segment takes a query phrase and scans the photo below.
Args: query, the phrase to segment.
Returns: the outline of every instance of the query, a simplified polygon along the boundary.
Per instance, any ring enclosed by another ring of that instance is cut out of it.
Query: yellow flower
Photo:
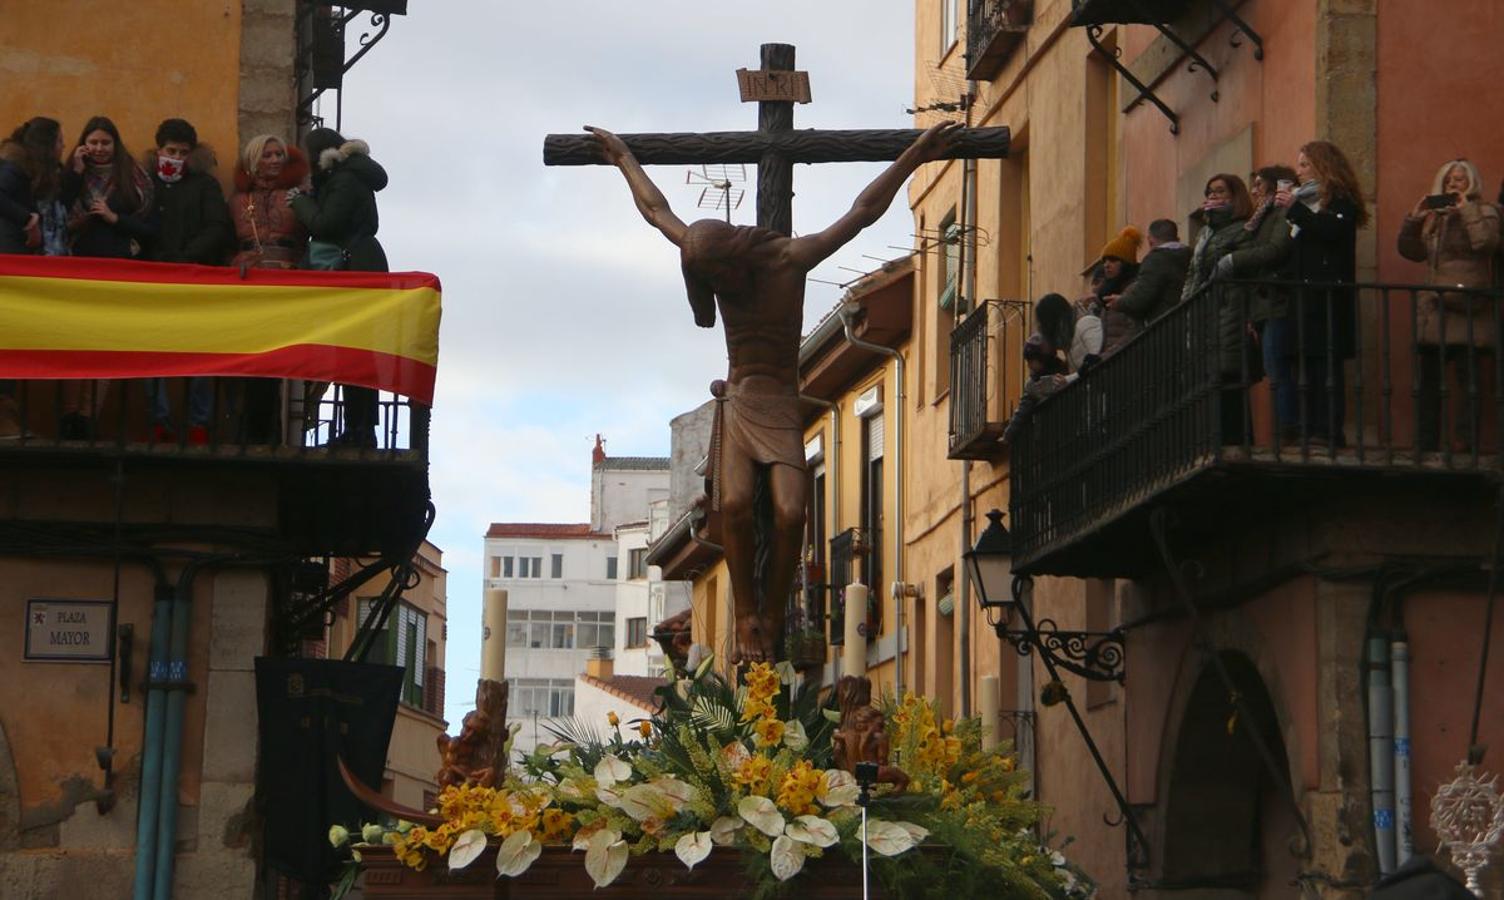
[[[754,739],[759,747],[775,746],[782,741],[785,727],[783,722],[774,717],[764,717],[758,721],[754,727]]]
[[[735,780],[737,784],[746,788],[749,793],[763,793],[767,788],[767,782],[771,775],[772,762],[769,758],[755,754],[742,762],[735,774]]]
[[[537,836],[542,843],[549,844],[567,843],[573,829],[574,817],[570,814],[556,808],[548,808],[543,813],[541,823],[541,829]]]
[[[794,815],[818,814],[819,808],[815,801],[817,793],[824,784],[824,773],[815,769],[807,760],[800,760],[785,776],[780,786],[776,800],[777,804]]]
[[[650,721],[644,719],[639,722],[638,727],[638,731],[645,740],[651,736],[652,726]]]
[[[978,771],[967,771],[962,777],[962,782],[966,784],[970,784],[976,781],[979,776]]]
[[[620,721],[619,717],[613,709],[612,711],[608,711],[607,718],[608,723],[614,728],[619,727]]]

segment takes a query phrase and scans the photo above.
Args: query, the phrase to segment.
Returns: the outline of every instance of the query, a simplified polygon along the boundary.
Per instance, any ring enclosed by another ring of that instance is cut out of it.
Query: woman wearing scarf
[[[152,216],[152,183],[149,175],[137,165],[122,141],[113,121],[98,115],[86,122],[62,179],[62,198],[68,209],[67,229],[72,239],[72,254],[78,256],[129,259],[138,257],[157,231]],[[59,436],[65,439],[93,439],[95,419],[103,405],[110,382],[68,380],[60,386],[62,417],[59,424]]]
[[[1284,381],[1282,402],[1296,411],[1301,434],[1311,440],[1345,447],[1345,362],[1356,354],[1355,298],[1352,288],[1331,285],[1350,285],[1356,278],[1356,232],[1369,221],[1354,169],[1339,148],[1327,141],[1312,141],[1301,148],[1296,165],[1299,188],[1276,191],[1275,205],[1284,210],[1291,228],[1292,248],[1284,270],[1286,279],[1297,282],[1289,308],[1291,335],[1283,356],[1292,360],[1293,378]]]
[[[1225,286],[1210,297],[1198,297],[1222,271],[1220,261],[1251,242],[1254,234],[1244,227],[1253,213],[1253,203],[1245,183],[1236,175],[1218,174],[1209,179],[1204,188],[1204,203],[1190,216],[1193,228],[1199,228],[1182,293],[1182,302],[1217,303],[1216,368],[1222,387],[1220,404],[1221,434],[1225,444],[1242,444],[1250,430],[1245,400],[1246,387],[1262,378],[1261,366],[1249,364],[1258,360],[1249,349],[1250,295],[1242,285]]]
[[[1263,365],[1270,378],[1276,420],[1282,439],[1288,439],[1296,433],[1299,423],[1299,409],[1289,409],[1279,403],[1280,387],[1290,376],[1290,368],[1282,350],[1290,325],[1287,317],[1288,298],[1283,286],[1268,283],[1280,273],[1291,251],[1290,229],[1284,211],[1273,203],[1281,181],[1293,185],[1296,178],[1294,170],[1284,165],[1270,165],[1252,172],[1250,194],[1256,210],[1242,227],[1252,235],[1250,240],[1217,261],[1218,275],[1239,279],[1263,279],[1265,283],[1249,287],[1250,320],[1261,344]]]
[[[236,192],[228,200],[237,249],[231,264],[237,267],[280,269],[295,269],[306,253],[309,233],[293,212],[288,192],[305,184],[309,177],[309,166],[303,152],[278,135],[262,134],[248,140],[235,171]],[[280,440],[279,394],[283,383],[273,379],[239,378],[241,439],[248,443],[265,444]],[[300,382],[292,385],[301,392]]]
[[[1397,246],[1402,257],[1428,265],[1427,284],[1485,288],[1495,285],[1496,254],[1500,245],[1500,210],[1481,199],[1482,183],[1474,165],[1461,158],[1442,165],[1433,182],[1431,196],[1446,198],[1446,206],[1427,208],[1427,198],[1422,198],[1403,222]],[[1417,448],[1422,451],[1436,451],[1440,439],[1441,387],[1449,363],[1455,363],[1459,396],[1469,397],[1465,386],[1473,379],[1491,372],[1494,365],[1479,358],[1491,358],[1497,343],[1494,306],[1484,298],[1456,293],[1427,292],[1418,296],[1417,327],[1419,390],[1417,417]],[[1457,416],[1455,432],[1458,446],[1474,448],[1482,407],[1476,394],[1470,398],[1467,417]]]

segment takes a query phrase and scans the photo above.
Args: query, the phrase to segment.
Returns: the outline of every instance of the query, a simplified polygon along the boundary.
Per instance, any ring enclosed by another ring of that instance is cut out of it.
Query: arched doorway
[[[1211,660],[1202,666],[1188,699],[1173,750],[1166,807],[1163,867],[1160,885],[1167,890],[1184,890],[1202,898],[1289,898],[1299,865],[1289,846],[1299,829],[1285,791],[1285,778],[1270,773],[1253,738],[1260,735],[1282,773],[1289,773],[1286,751],[1271,696],[1251,659],[1240,653],[1224,651],[1219,654],[1239,697],[1234,698]]]

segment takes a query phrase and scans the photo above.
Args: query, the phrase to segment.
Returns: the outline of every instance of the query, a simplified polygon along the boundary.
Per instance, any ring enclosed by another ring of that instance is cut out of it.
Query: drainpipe
[[[1393,696],[1390,680],[1390,649],[1388,641],[1383,637],[1371,636],[1368,641],[1367,659],[1368,667],[1368,726],[1371,805],[1377,855],[1381,874],[1388,874],[1395,869],[1394,768]]]
[[[1408,681],[1409,651],[1405,636],[1402,632],[1390,645],[1394,733],[1393,745],[1396,822],[1396,866],[1403,866],[1414,853],[1412,824],[1413,820],[1411,786],[1411,742],[1409,712],[1409,685]]]
[[[144,744],[138,817],[133,895],[134,900],[150,900],[153,887],[164,741],[164,733],[167,697],[164,684],[168,679],[167,671],[173,598],[173,587],[160,580],[155,589],[153,618],[149,649]]]
[[[904,513],[904,486],[906,383],[906,366],[904,357],[900,351],[881,345],[861,340],[854,335],[853,316],[861,308],[859,303],[848,300],[842,303],[839,312],[846,340],[854,347],[888,356],[894,360],[897,386],[896,394],[895,439],[896,448],[894,473],[895,491],[894,516],[896,526],[892,529],[894,534],[895,560],[894,582],[902,582],[904,578],[903,535]],[[895,645],[895,694],[902,698],[904,691],[903,653],[905,642],[905,626],[904,601],[902,597],[895,597],[896,616]]]
[[[961,475],[961,510],[962,514],[960,579],[957,591],[960,645],[958,659],[960,690],[959,716],[971,716],[971,653],[970,572],[964,561],[965,555],[971,548],[973,521],[971,494],[971,460],[963,460]],[[977,258],[975,237],[977,216],[977,160],[969,158],[962,161],[962,219],[960,268],[965,278],[965,298],[973,304],[976,300]],[[965,112],[967,128],[972,124],[972,99],[977,96],[977,83],[968,79]]]
[[[839,534],[837,526],[839,515],[840,482],[839,478],[841,451],[841,437],[839,407],[837,403],[801,393],[800,399],[824,408],[828,411],[831,433],[831,446],[826,455],[827,482],[830,486],[831,498],[829,513],[832,524],[830,534]],[[832,671],[835,671],[835,662],[840,657],[832,656]],[[823,577],[829,578],[829,571],[822,573]],[[833,676],[832,685],[837,680]]]

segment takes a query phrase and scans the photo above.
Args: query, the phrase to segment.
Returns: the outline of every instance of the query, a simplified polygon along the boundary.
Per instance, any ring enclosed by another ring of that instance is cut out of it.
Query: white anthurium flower
[[[582,783],[582,779],[572,778],[564,778],[557,787],[557,795],[564,799],[578,801],[583,800],[594,791]]]
[[[623,800],[624,791],[613,785],[610,786],[598,786],[595,793],[597,798],[602,804],[615,808],[621,808]]]
[[[688,869],[693,869],[695,865],[707,858],[713,848],[712,833],[707,831],[687,833],[680,838],[675,846],[675,853]]]
[[[591,836],[585,859],[585,868],[598,888],[606,887],[615,881],[625,867],[628,856],[628,848],[619,831],[612,829],[602,829]]]
[[[641,822],[651,819],[666,820],[675,815],[685,804],[669,794],[659,784],[651,783],[635,784],[621,793],[620,808],[635,820]]]
[[[409,821],[404,819],[398,819],[396,826],[396,831],[401,834],[405,835],[415,827],[415,823]]]
[[[591,839],[594,835],[604,827],[604,821],[598,821],[592,826],[588,826],[577,831],[572,843],[572,850],[576,851],[587,850]]]
[[[727,816],[723,816],[718,818],[712,823],[710,833],[712,839],[715,844],[721,846],[731,846],[735,841],[737,832],[744,826],[741,819]]]
[[[351,854],[354,862],[359,863],[363,862],[363,856],[360,851],[356,849],[352,849]]]
[[[345,827],[338,825],[334,825],[330,827],[328,834],[328,839],[333,848],[339,848],[348,842],[349,838],[349,831]]]
[[[363,843],[374,844],[380,843],[386,830],[381,825],[373,823],[367,823],[362,826],[361,833],[361,839]]]
[[[734,771],[750,758],[750,753],[744,744],[739,740],[735,740],[723,747],[719,753],[721,765],[728,771]]]
[[[922,827],[916,824],[907,822],[897,822],[896,824],[908,832],[916,846],[923,842],[930,834],[929,830]]]
[[[500,876],[517,877],[526,871],[539,857],[542,851],[542,846],[529,830],[520,830],[507,837],[498,849],[497,858],[497,869]]]
[[[796,753],[804,751],[808,746],[809,741],[804,727],[800,721],[795,718],[785,722],[783,741],[788,748]]]
[[[825,772],[822,782],[817,788],[816,795],[821,804],[830,808],[854,806],[861,792],[852,773],[837,769],[830,769]]]
[[[802,869],[805,859],[805,850],[801,843],[786,836],[779,836],[773,841],[770,853],[771,871],[781,881],[785,881],[792,877]]]
[[[448,852],[448,861],[450,870],[455,871],[465,868],[479,856],[486,847],[487,835],[480,829],[470,829],[458,836]]]
[[[742,798],[738,804],[738,814],[747,822],[769,837],[781,837],[785,827],[785,820],[770,798],[753,795]]]
[[[896,856],[914,847],[914,840],[910,832],[897,823],[881,820],[869,820],[867,824],[867,845],[874,851],[884,856]]]
[[[596,767],[593,774],[598,784],[602,786],[610,786],[619,781],[623,781],[631,777],[632,770],[630,765],[614,755],[605,755]]]
[[[1058,851],[1051,851],[1050,856],[1052,865],[1056,867],[1064,867],[1067,861],[1064,855]]]
[[[676,812],[695,800],[697,793],[696,789],[690,784],[672,775],[664,775],[652,779],[651,783],[677,804]]]
[[[784,835],[796,841],[823,848],[832,846],[839,841],[839,835],[834,825],[827,820],[811,815],[800,815],[787,825]]]
[[[778,674],[783,685],[791,685],[795,679],[796,671],[790,661],[782,661],[774,664],[774,670]]]

